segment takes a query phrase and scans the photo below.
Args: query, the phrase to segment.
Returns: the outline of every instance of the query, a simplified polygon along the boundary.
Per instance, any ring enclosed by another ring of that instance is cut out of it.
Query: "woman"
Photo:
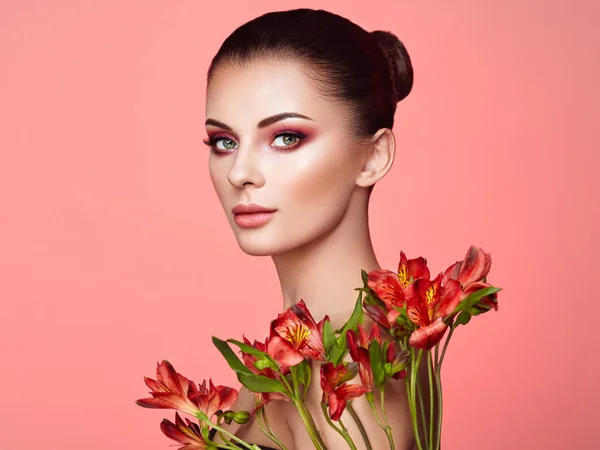
[[[317,321],[327,314],[336,329],[349,317],[356,301],[355,288],[362,285],[361,269],[368,271],[380,268],[374,253],[368,226],[368,204],[373,185],[389,172],[396,153],[392,129],[397,102],[406,97],[411,90],[413,75],[410,59],[402,43],[391,33],[380,31],[368,32],[347,19],[323,10],[298,9],[265,14],[239,27],[225,41],[209,67],[206,102],[206,128],[210,150],[209,165],[212,182],[239,245],[249,255],[272,256],[281,285],[285,308],[303,299]],[[293,405],[282,401],[271,401],[265,409],[276,434],[290,450],[314,448]],[[386,408],[392,422],[397,450],[412,448],[413,438],[403,379],[386,390]],[[319,374],[315,372],[307,403],[330,449],[347,448],[347,443],[321,418]],[[374,449],[390,448],[385,434],[376,423],[363,397],[353,403],[366,428]],[[267,448],[274,445],[253,421],[235,431],[243,439]],[[252,410],[254,399],[250,392],[243,390],[234,409]],[[365,448],[352,420],[344,420],[359,448]]]

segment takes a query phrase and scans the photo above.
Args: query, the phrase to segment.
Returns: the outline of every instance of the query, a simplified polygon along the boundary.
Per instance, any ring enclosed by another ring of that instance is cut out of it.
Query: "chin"
[[[236,232],[235,235],[238,245],[243,252],[251,256],[270,256],[280,251],[278,244],[273,238],[273,236],[266,233],[262,233],[257,230],[242,230]]]
[[[279,254],[285,253],[301,246],[305,243],[302,239],[295,238],[289,233],[278,233],[271,229],[266,228],[261,230],[236,230],[235,236],[240,249],[245,253],[251,256],[273,256]]]

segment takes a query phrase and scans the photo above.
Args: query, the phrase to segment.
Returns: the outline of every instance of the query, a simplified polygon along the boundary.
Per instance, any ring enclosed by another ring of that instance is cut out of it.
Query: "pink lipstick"
[[[260,226],[268,222],[275,214],[276,210],[267,208],[253,203],[248,204],[237,204],[232,210],[234,220],[238,226],[246,228],[251,228]]]

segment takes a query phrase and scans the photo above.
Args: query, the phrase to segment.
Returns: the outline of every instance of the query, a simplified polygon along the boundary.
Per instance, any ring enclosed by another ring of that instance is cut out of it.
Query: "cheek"
[[[292,169],[284,171],[279,171],[280,185],[285,186],[285,198],[281,199],[294,211],[315,219],[315,217],[323,214],[330,215],[336,210],[344,207],[354,187],[355,181],[354,169],[348,158],[339,157],[340,152],[331,152],[327,158],[321,158],[298,162]]]
[[[227,173],[228,168],[227,165],[215,158],[214,160],[212,156],[209,162],[209,175],[214,188],[220,199],[226,189],[226,184],[228,184]]]

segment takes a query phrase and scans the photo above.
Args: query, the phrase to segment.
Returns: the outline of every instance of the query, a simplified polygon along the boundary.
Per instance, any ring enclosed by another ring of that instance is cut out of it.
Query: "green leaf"
[[[242,373],[238,373],[237,376],[239,381],[247,388],[251,391],[257,393],[262,393],[266,392],[271,393],[287,393],[286,387],[279,381],[260,375]]]
[[[238,357],[233,351],[228,344],[228,343],[213,336],[212,339],[214,344],[220,352],[224,357],[229,365],[236,373],[241,374],[250,374],[252,373]]]
[[[333,366],[338,366],[341,362],[343,358],[347,351],[347,347],[345,345],[345,337],[344,339],[344,345],[342,346],[339,341],[336,341],[335,345],[333,346],[331,351],[330,354],[329,361],[333,363],[335,365]]]
[[[365,297],[363,302],[364,306],[376,306],[383,310],[385,310],[385,303],[375,295],[373,295],[369,293]]]
[[[453,329],[460,325],[465,325],[469,322],[471,318],[471,314],[467,311],[461,311],[460,313],[452,325],[452,329]]]
[[[455,312],[459,311],[463,311],[467,310],[473,306],[482,298],[486,296],[497,292],[502,289],[493,286],[489,286],[491,287],[481,289],[471,294],[464,299],[460,302],[455,310]]]
[[[231,343],[239,347],[242,352],[260,357],[270,359],[270,356],[266,353],[259,350],[252,346],[236,340],[232,339],[228,339],[227,342]]]
[[[290,368],[294,376],[296,377],[297,381],[307,387],[307,374],[305,369],[304,360],[303,362],[294,366]]]
[[[361,269],[361,277],[365,288],[368,287],[368,273],[364,270]]]
[[[323,343],[325,350],[326,355],[328,356],[333,346],[336,342],[336,338],[331,324],[329,320],[325,320],[323,327]]]
[[[308,388],[310,385],[312,377],[312,368],[310,364],[307,360],[305,360],[300,364],[304,366],[304,370],[306,374],[306,382],[305,397],[308,392]]]
[[[466,310],[472,316],[476,316],[482,314],[491,310],[492,308],[493,307],[481,304],[477,304],[472,307]]]
[[[363,323],[364,315],[362,305],[362,292],[360,292],[356,302],[354,310],[349,319],[343,327],[342,329],[337,331],[344,340],[344,346],[345,344],[346,331],[352,330],[356,331],[358,325]]]
[[[373,340],[369,347],[369,355],[370,363],[373,374],[374,379],[374,383],[377,388],[381,390],[384,384],[385,374],[382,363],[382,356],[381,347],[378,341]]]

